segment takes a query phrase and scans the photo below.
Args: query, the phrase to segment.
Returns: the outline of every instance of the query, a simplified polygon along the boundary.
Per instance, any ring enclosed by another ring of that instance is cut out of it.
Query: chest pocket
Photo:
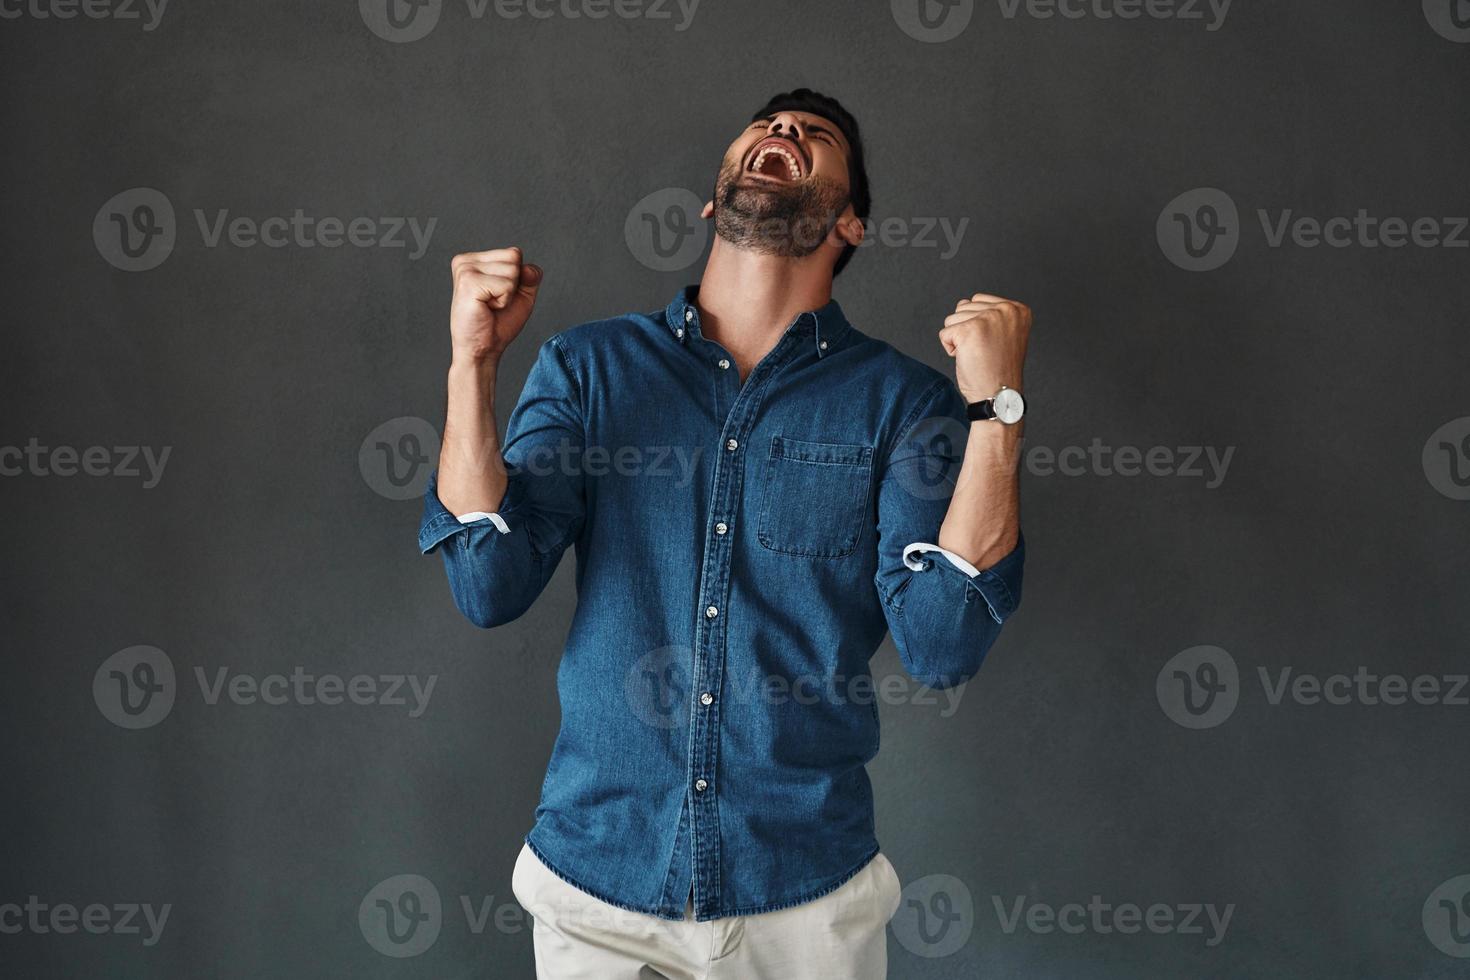
[[[772,438],[758,526],[758,540],[766,549],[786,554],[837,559],[852,553],[862,532],[868,511],[867,504],[871,481],[873,451],[871,446],[811,442],[776,436]]]

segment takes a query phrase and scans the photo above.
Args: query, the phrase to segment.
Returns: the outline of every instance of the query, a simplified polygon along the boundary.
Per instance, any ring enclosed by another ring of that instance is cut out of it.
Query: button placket
[[[721,857],[714,783],[717,777],[721,704],[718,698],[723,682],[730,572],[734,542],[727,519],[710,522],[700,584],[701,601],[691,678],[693,689],[702,692],[697,700],[704,710],[696,710],[691,718],[688,784],[691,788],[689,807],[696,912],[712,911],[718,908]],[[716,456],[709,515],[736,515],[745,485],[745,453],[741,441],[752,427],[754,410],[761,402],[763,389],[791,351],[796,336],[788,332],[738,389],[724,425],[723,451]]]

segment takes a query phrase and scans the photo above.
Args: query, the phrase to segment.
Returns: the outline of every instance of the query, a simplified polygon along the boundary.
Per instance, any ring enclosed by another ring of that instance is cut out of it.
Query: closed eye
[[[819,126],[808,125],[804,127],[806,133],[809,137],[820,140],[830,146],[837,148],[838,144],[827,130]],[[770,124],[770,119],[753,121],[747,129],[768,129]]]

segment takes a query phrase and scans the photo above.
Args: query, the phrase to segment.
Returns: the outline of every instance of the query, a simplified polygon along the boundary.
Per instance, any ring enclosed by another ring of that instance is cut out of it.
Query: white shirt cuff
[[[962,557],[934,544],[918,542],[909,545],[904,549],[903,560],[906,566],[912,570],[917,571],[922,570],[924,565],[921,559],[911,557],[911,555],[929,552],[937,552],[945,556],[951,564],[970,577],[978,576],[981,572]]]
[[[461,515],[457,515],[457,519],[463,524],[468,524],[481,519],[489,519],[501,534],[509,533],[509,528],[505,521],[497,513],[477,512],[471,512]]]

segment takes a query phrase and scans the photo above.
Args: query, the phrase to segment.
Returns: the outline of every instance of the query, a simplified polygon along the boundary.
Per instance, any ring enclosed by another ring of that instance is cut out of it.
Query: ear
[[[701,211],[701,217],[707,220],[712,217],[714,210],[714,205],[712,200],[705,203],[705,204]]]
[[[834,226],[831,236],[835,238],[844,246],[860,246],[865,236],[865,222],[857,216],[849,204]]]

